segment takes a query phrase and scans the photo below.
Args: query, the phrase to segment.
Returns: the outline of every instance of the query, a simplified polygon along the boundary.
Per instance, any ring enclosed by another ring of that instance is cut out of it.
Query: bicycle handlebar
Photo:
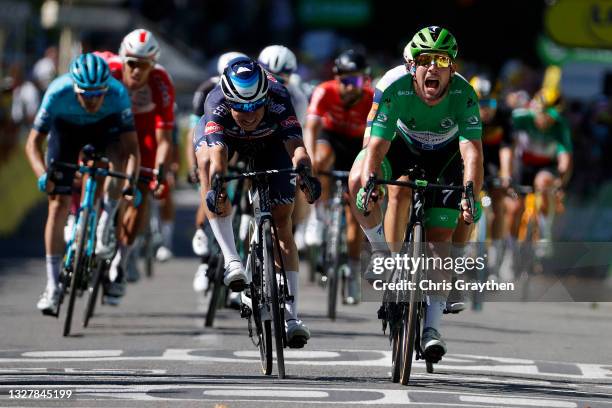
[[[52,161],[49,166],[49,170],[51,174],[52,174],[62,168],[66,169],[75,170],[82,174],[87,174],[99,176],[109,176],[117,178],[129,180],[131,178],[126,174],[110,170],[103,167],[82,165],[78,165],[70,163],[56,161]]]

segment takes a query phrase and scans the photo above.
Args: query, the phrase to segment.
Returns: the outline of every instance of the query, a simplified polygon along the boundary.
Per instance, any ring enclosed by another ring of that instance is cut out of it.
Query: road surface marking
[[[534,406],[542,408],[546,407],[555,408],[576,408],[577,404],[572,402],[558,401],[559,400],[523,398],[495,397],[473,396],[460,395],[459,397],[460,401],[465,402],[482,403],[500,405]]]

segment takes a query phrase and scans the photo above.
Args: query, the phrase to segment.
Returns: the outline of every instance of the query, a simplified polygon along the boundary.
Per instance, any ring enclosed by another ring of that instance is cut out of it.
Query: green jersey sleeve
[[[519,108],[512,111],[512,128],[515,130],[528,130],[532,126],[533,122],[533,116],[530,110],[526,109]]]
[[[370,135],[373,137],[379,137],[389,141],[392,141],[395,135],[397,119],[398,119],[399,108],[396,100],[393,96],[393,86],[388,87],[382,92],[377,88],[375,92],[374,100],[370,112],[368,119],[369,123],[371,120],[370,131]]]
[[[559,130],[559,138],[557,146],[557,155],[564,153],[573,153],[573,147],[570,128],[567,122],[563,118],[558,122]]]
[[[473,88],[468,84],[466,88],[465,108],[459,110],[458,118],[459,132],[459,141],[478,140],[482,140],[482,122],[481,122],[478,98]]]

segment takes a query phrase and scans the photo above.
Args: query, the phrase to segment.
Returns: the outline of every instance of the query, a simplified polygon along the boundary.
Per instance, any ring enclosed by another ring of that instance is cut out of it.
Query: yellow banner
[[[558,0],[547,8],[545,16],[545,26],[549,35],[556,43],[570,47],[597,48],[612,48],[612,0]]]

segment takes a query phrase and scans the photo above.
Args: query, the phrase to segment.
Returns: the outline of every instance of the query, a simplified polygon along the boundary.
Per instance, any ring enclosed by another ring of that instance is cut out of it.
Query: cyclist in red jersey
[[[335,78],[322,83],[314,90],[308,110],[308,115],[305,127],[305,144],[310,155],[315,158],[314,171],[328,171],[333,168],[343,171],[350,171],[353,162],[363,147],[367,117],[373,102],[373,91],[369,84],[369,68],[363,55],[353,50],[343,52],[336,58],[333,69]],[[331,182],[326,178],[322,178],[322,196],[311,213],[306,228],[305,241],[307,245],[317,246],[322,244],[323,223],[325,208],[330,197]],[[347,206],[346,212],[349,265],[352,274],[358,275],[359,255],[362,234],[358,224]],[[357,303],[359,296],[358,280],[350,279],[348,303]]]
[[[123,82],[130,95],[139,143],[142,166],[160,170],[152,184],[155,198],[162,199],[169,190],[164,180],[163,168],[169,161],[172,148],[172,133],[174,125],[174,107],[175,95],[174,86],[169,75],[163,67],[156,63],[160,50],[157,41],[151,32],[143,29],[136,29],[123,38],[118,56],[108,52],[98,54],[107,59],[112,75]],[[127,206],[120,220],[118,236],[120,242],[118,250],[111,264],[110,276],[112,281],[107,290],[107,300],[113,304],[118,304],[125,291],[125,273],[126,262],[134,246],[134,241],[147,219],[149,205],[148,200],[150,186],[139,182],[139,188],[142,194],[142,202],[139,207]]]

